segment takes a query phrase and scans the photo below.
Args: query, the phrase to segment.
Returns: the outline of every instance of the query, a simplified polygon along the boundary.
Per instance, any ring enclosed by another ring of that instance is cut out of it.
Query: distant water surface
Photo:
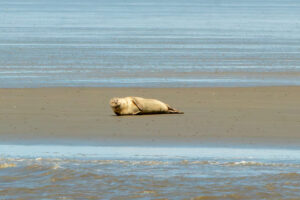
[[[296,85],[300,85],[300,1],[296,0],[281,1],[277,0],[230,0],[226,1],[218,0],[213,1],[201,0],[111,0],[1,0],[0,5],[0,87],[41,87],[68,86],[157,87],[228,86]]]
[[[49,145],[41,146],[0,145],[0,199],[123,199],[188,199],[192,198],[207,199],[295,199],[299,198],[300,188],[300,149],[226,148],[205,147],[189,148],[157,147],[110,147],[76,146],[53,146]]]

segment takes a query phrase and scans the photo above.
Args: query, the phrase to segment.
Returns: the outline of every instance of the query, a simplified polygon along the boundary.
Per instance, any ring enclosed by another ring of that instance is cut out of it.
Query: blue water
[[[0,87],[51,87],[55,86],[144,87],[184,87],[219,86],[251,86],[274,85],[300,85],[300,1],[296,0],[279,1],[273,0],[260,1],[256,0],[237,0],[221,1],[191,0],[187,1],[179,0],[170,1],[144,0],[117,0],[111,1],[97,0],[27,0],[0,0]]]
[[[78,157],[82,156],[92,158],[109,158],[120,159],[143,158],[182,158],[219,159],[245,159],[276,160],[300,160],[300,149],[276,148],[261,148],[250,147],[246,148],[236,147],[162,147],[156,147],[118,146],[74,146],[52,145],[0,145],[1,149],[0,155],[19,157],[26,157],[55,156],[53,157],[62,156],[66,158]]]
[[[194,198],[213,199],[298,199],[300,191],[300,149],[239,148],[196,147],[195,148],[155,147],[115,147],[39,145],[33,146],[27,145],[0,145],[0,198],[15,199],[19,198],[32,199],[134,199],[156,199],[160,198],[177,199],[190,199]]]

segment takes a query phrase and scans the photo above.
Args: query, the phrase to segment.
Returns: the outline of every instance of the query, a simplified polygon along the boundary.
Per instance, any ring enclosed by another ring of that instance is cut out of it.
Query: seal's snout
[[[119,102],[118,98],[112,98],[110,101],[110,106],[112,107],[116,107],[120,106],[120,102]]]

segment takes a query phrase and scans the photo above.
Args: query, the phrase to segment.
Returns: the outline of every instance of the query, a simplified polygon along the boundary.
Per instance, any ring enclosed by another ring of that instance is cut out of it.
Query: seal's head
[[[113,97],[110,101],[110,105],[113,110],[115,113],[115,114],[119,115],[120,113],[122,102],[123,101],[119,98],[114,97],[114,99]]]
[[[113,108],[119,107],[121,105],[121,101],[120,103],[119,98],[115,98],[117,97],[113,98],[110,100],[110,106]]]

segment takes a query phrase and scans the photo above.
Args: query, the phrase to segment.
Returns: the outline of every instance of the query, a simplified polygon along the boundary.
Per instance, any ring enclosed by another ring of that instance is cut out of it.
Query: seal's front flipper
[[[133,113],[133,115],[140,115],[141,113],[140,109],[139,111]]]
[[[132,97],[132,101],[137,107],[141,112],[143,109],[143,105],[140,103],[139,102],[136,98]]]

